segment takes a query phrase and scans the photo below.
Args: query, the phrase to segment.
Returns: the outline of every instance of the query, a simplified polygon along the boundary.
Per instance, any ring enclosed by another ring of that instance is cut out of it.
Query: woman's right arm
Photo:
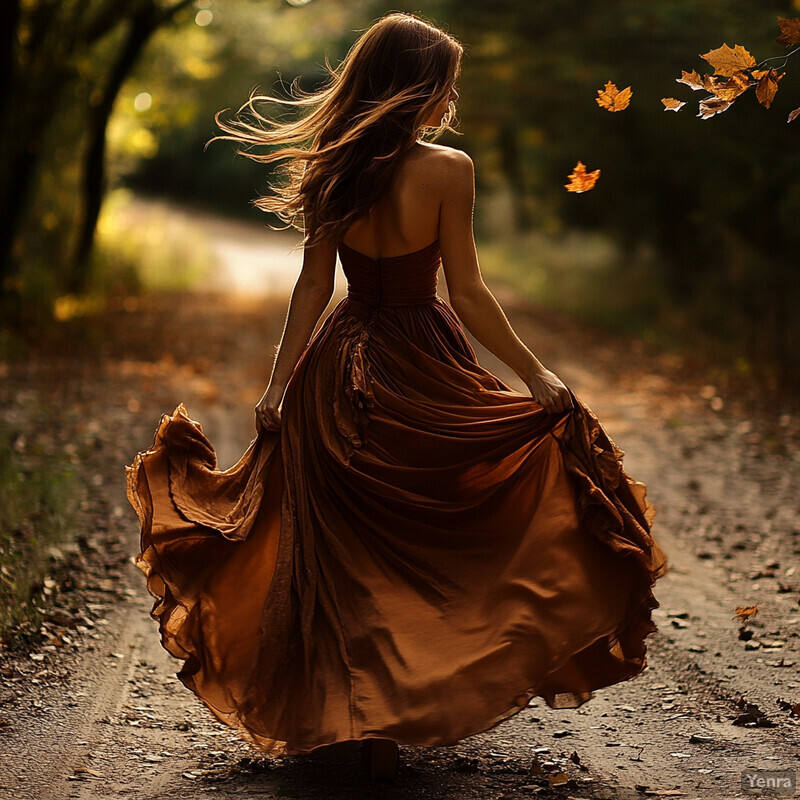
[[[550,413],[559,413],[572,407],[572,400],[568,389],[558,377],[541,363],[515,333],[497,300],[484,282],[480,271],[474,239],[473,216],[475,197],[474,167],[471,158],[461,151],[452,150],[445,155],[442,173],[442,194],[439,237],[442,260],[451,306],[467,328],[483,346],[511,368],[527,384],[533,398]]]
[[[257,426],[268,428],[280,427],[280,407],[287,383],[308,344],[318,320],[327,306],[334,291],[336,258],[336,243],[331,237],[312,246],[306,245],[301,271],[293,289],[281,341],[275,359],[269,383],[255,409]]]

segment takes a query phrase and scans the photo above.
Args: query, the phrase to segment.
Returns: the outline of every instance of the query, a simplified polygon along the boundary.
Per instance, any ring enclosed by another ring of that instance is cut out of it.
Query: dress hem
[[[151,451],[138,455],[127,471],[127,495],[140,520],[142,549],[133,562],[145,574],[148,591],[156,600],[149,615],[158,622],[162,647],[172,656],[185,662],[176,676],[217,720],[234,730],[242,739],[266,756],[303,755],[338,743],[375,738],[392,738],[402,745],[414,747],[448,747],[477,734],[486,733],[528,707],[532,698],[541,697],[551,709],[579,708],[591,699],[597,690],[637,677],[647,668],[646,638],[657,629],[650,612],[660,605],[651,590],[657,579],[667,571],[666,557],[648,531],[656,510],[646,498],[646,487],[630,478],[621,466],[622,453],[606,435],[594,414],[573,395],[573,408],[560,435],[556,435],[575,487],[580,521],[588,531],[613,548],[621,557],[634,559],[644,579],[640,588],[639,600],[624,618],[576,651],[567,654],[543,674],[536,684],[510,696],[527,698],[522,706],[518,701],[483,722],[463,727],[464,733],[453,737],[403,740],[378,731],[362,736],[353,736],[305,746],[264,735],[240,723],[237,713],[219,710],[195,689],[194,676],[202,669],[193,643],[184,628],[193,608],[178,601],[176,594],[159,572],[160,553],[152,538],[153,508],[142,456],[164,455],[169,441],[169,425],[176,419],[182,425],[181,436],[186,434],[185,422],[203,439],[200,425],[189,419],[182,404],[171,418],[164,416]],[[571,690],[548,684],[547,677],[605,638],[623,657],[603,682]],[[627,504],[620,501],[617,492],[626,493]],[[221,533],[207,526],[207,532]],[[241,466],[241,461],[230,472]]]

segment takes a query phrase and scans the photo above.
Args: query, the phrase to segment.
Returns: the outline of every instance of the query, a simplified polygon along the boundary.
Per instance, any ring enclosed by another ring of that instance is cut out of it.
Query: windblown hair
[[[267,163],[283,160],[277,171],[279,180],[271,184],[272,195],[261,196],[253,201],[258,208],[272,213],[304,234],[304,243],[312,244],[331,235],[338,241],[354,221],[364,216],[389,187],[401,156],[422,137],[434,139],[453,127],[455,107],[452,101],[438,127],[425,125],[437,105],[447,97],[460,73],[463,48],[454,37],[418,17],[404,13],[391,13],[378,20],[357,40],[337,69],[324,60],[330,78],[317,92],[303,92],[294,80],[288,99],[253,92],[231,121],[221,121],[219,111],[214,118],[224,134],[209,140],[226,139],[240,143],[238,153],[256,161]],[[253,105],[260,101],[295,107],[301,111],[299,119],[283,122],[265,117]],[[267,153],[250,152],[251,146],[270,146]]]

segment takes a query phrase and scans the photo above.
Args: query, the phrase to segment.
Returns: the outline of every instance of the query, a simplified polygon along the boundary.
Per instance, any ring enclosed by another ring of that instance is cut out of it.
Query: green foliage
[[[557,235],[548,235],[535,231],[480,242],[481,268],[487,280],[511,287],[533,302],[617,331],[628,333],[652,341],[665,336],[666,332],[662,317],[665,311],[665,299],[658,289],[657,276],[658,266],[652,252],[640,251],[636,269],[626,269],[622,262],[623,254],[613,240],[601,233],[569,230]]]
[[[698,55],[725,42],[744,44],[759,59],[785,52],[774,40],[776,15],[795,13],[788,7],[765,8],[745,1],[622,0],[612,6],[599,0],[496,0],[424,0],[414,9],[452,31],[468,48],[459,89],[463,137],[442,140],[475,156],[479,191],[477,218],[483,238],[539,235],[553,253],[569,229],[595,235],[580,242],[605,242],[617,253],[599,272],[584,268],[595,257],[596,243],[584,251],[565,245],[576,268],[553,271],[537,293],[592,298],[596,288],[619,287],[623,295],[580,311],[650,325],[659,320],[672,329],[703,332],[735,345],[749,362],[764,359],[780,362],[788,381],[800,374],[800,331],[793,306],[799,289],[795,258],[800,246],[800,128],[783,123],[800,96],[800,70],[788,70],[770,111],[742,100],[734,111],[701,122],[686,108],[677,114],[662,111],[661,96],[690,97],[689,89],[674,82],[682,70],[707,67]],[[252,199],[267,189],[267,168],[234,155],[229,142],[204,143],[216,133],[213,114],[226,106],[235,111],[254,85],[273,93],[296,77],[307,90],[324,78],[323,55],[335,64],[369,22],[395,7],[382,0],[315,0],[297,9],[282,0],[201,0],[156,31],[117,98],[108,133],[109,188],[124,186],[274,223],[249,206]],[[22,142],[37,154],[36,182],[16,249],[25,270],[3,285],[18,292],[14,318],[37,314],[37,299],[64,286],[82,212],[79,192],[86,122],[129,29],[127,22],[146,2],[48,4],[33,0],[24,7],[49,20],[47,46],[39,50],[44,66],[23,92]],[[165,239],[159,246],[164,256],[150,255],[134,233],[119,225],[106,229],[92,264],[96,291],[134,291],[142,282],[154,287],[185,254],[187,235],[171,254]],[[610,80],[635,90],[630,108],[619,114],[604,113],[595,103],[596,91]],[[565,178],[578,160],[603,172],[595,190],[578,196],[564,191]],[[102,14],[111,15],[104,34],[70,49],[71,21]],[[507,254],[524,285],[538,268],[531,246]],[[504,219],[482,212],[483,205],[503,195],[508,199]],[[182,286],[197,274],[175,277]]]
[[[315,0],[304,8],[293,8],[284,3],[267,4],[260,0],[245,0],[235,3],[211,3],[211,21],[202,28],[161,30],[152,40],[146,55],[121,94],[110,132],[110,153],[116,180],[138,190],[210,207],[225,214],[258,220],[266,225],[278,222],[251,207],[251,200],[268,189],[269,168],[234,155],[233,144],[215,141],[204,151],[204,144],[218,132],[213,114],[227,108],[234,112],[247,98],[252,87],[257,86],[266,93],[284,94],[296,76],[301,87],[309,91],[325,77],[323,58],[326,53],[335,64],[354,40],[353,29],[366,27],[372,17],[372,3],[362,0],[343,4],[334,0]],[[144,92],[153,99],[149,109],[137,112],[134,100]]]
[[[119,88],[154,30],[180,19],[190,4],[189,0],[122,0],[117,3],[93,0],[54,3],[46,0],[9,3],[2,30],[3,78],[0,84],[0,206],[5,225],[0,230],[0,293],[25,298],[30,271],[37,264],[50,264],[57,288],[75,290],[85,287],[86,247],[91,238],[102,195],[106,124]]]
[[[191,208],[166,207],[164,201],[133,197],[128,190],[119,189],[112,192],[106,200],[98,226],[96,245],[91,258],[88,289],[80,294],[66,294],[61,291],[51,265],[32,259],[28,264],[18,292],[6,295],[0,311],[7,326],[0,331],[0,357],[18,357],[30,338],[39,342],[59,340],[59,324],[65,320],[99,314],[111,307],[128,307],[138,295],[195,289],[210,278],[216,269],[217,259],[202,223],[196,220]]]
[[[674,82],[683,69],[707,66],[698,55],[724,42],[745,44],[758,59],[785,53],[774,41],[776,12],[739,0],[725,3],[629,0],[610,6],[597,0],[527,4],[506,0],[488,5],[477,0],[438,0],[439,18],[452,20],[453,32],[471,45],[462,80],[462,113],[465,135],[460,145],[477,156],[480,185],[495,192],[503,185],[513,201],[511,216],[517,230],[575,228],[603,233],[614,239],[621,254],[605,285],[627,287],[633,316],[650,316],[657,296],[658,320],[690,341],[692,331],[717,339],[750,361],[769,360],[782,370],[784,383],[800,389],[800,330],[793,310],[800,287],[797,269],[800,157],[798,130],[786,125],[787,112],[799,104],[800,72],[788,71],[770,112],[755,103],[740,102],[732,113],[701,122],[687,109],[665,115],[659,98],[688,95]],[[594,102],[597,90],[610,80],[635,91],[630,108],[619,114],[604,113]],[[603,171],[594,191],[578,196],[564,191],[565,178],[578,160]],[[654,253],[655,263],[639,254]]]

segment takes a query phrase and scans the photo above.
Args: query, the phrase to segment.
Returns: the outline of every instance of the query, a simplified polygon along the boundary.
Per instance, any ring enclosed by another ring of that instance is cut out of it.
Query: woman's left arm
[[[293,289],[285,325],[267,389],[255,409],[257,425],[266,428],[278,427],[280,423],[279,407],[288,381],[303,352],[306,348],[319,318],[327,306],[333,293],[335,279],[336,247],[335,239],[330,238],[305,248],[302,269]]]

